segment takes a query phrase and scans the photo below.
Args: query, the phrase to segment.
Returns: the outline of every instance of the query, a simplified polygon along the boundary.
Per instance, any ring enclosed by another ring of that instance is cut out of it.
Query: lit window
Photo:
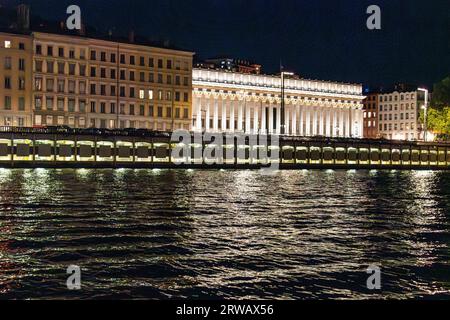
[[[153,100],[153,90],[149,90],[148,92],[149,96],[149,100]]]
[[[6,40],[4,43],[6,49],[7,47],[7,49],[11,48],[11,41]]]
[[[145,94],[144,90],[141,90],[140,89],[139,94],[140,99],[144,99],[145,98]]]

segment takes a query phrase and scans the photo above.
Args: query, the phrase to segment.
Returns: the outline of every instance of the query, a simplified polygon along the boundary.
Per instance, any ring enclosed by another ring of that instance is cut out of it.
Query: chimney
[[[135,34],[134,30],[132,30],[129,32],[128,39],[128,40],[130,43],[134,43],[135,41]]]
[[[30,8],[29,6],[24,4],[20,4],[17,8],[17,25],[19,30],[22,31],[26,31],[30,29]]]

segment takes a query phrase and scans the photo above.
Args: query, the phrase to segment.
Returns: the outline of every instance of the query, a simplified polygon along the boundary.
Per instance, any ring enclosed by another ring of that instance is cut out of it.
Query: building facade
[[[92,127],[113,129],[118,128],[141,128],[157,130],[190,129],[192,114],[192,73],[193,53],[184,51],[146,46],[138,44],[112,41],[75,36],[33,32],[28,35],[0,34],[0,41],[12,48],[0,47],[0,56],[5,65],[9,66],[9,60],[25,59],[25,70],[17,73],[5,68],[0,68],[0,76],[9,78],[5,93],[0,90],[0,96],[10,96],[11,104],[8,98],[0,97],[5,103],[0,112],[6,115],[0,125],[23,126],[66,126],[82,128]],[[13,77],[25,77],[25,90],[18,90],[20,80]],[[22,102],[16,102],[25,95],[25,111],[21,111]],[[25,50],[15,49],[21,41],[25,43]],[[23,113],[26,119],[13,121]],[[12,112],[18,109],[18,116]]]
[[[209,132],[241,132],[259,134],[281,134],[281,78],[276,76],[256,75],[196,68],[193,72],[193,129],[197,131],[205,130]],[[285,132],[289,135],[363,138],[363,104],[362,85],[337,83],[302,79],[285,79]]]
[[[371,93],[366,95],[366,98],[363,103],[364,105],[363,110],[364,108],[364,135],[363,133],[364,138],[373,139],[380,138],[379,131],[378,118],[379,120],[378,114],[379,106],[378,101],[379,103],[378,93]]]
[[[393,140],[419,140],[423,138],[422,125],[420,121],[420,111],[425,102],[425,98],[423,93],[417,90],[413,91],[395,91],[388,93],[379,94],[378,98],[379,118],[379,133],[382,138]]]
[[[32,126],[32,105],[31,101],[32,97],[32,52],[33,50],[32,41],[30,37],[17,34],[12,36],[10,34],[0,33],[0,126]]]

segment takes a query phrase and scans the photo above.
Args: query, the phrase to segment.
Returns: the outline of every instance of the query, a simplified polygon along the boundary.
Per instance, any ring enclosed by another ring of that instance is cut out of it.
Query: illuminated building
[[[379,111],[378,103],[379,99],[378,97],[378,93],[371,93],[366,95],[367,96],[363,103],[364,103],[364,138],[368,138],[373,139],[379,138],[378,125],[378,109]]]
[[[4,81],[0,96],[2,103],[0,107],[0,126],[56,126],[114,128],[141,128],[157,130],[190,129],[191,120],[192,70],[193,53],[173,49],[156,47],[135,43],[133,37],[126,41],[117,41],[97,39],[77,35],[55,34],[39,32],[29,32],[24,34],[0,33],[0,56],[1,60],[0,75]]]
[[[412,90],[409,88],[404,88],[405,90],[397,86],[396,90],[389,92],[380,94],[378,97],[379,115],[379,134],[384,138],[394,140],[417,140],[421,139],[422,132],[421,124],[419,120],[420,113],[420,109],[424,102],[424,94],[417,90]]]
[[[236,132],[280,134],[282,122],[280,118],[281,110],[281,81],[280,76],[256,75],[216,70],[194,68],[193,73],[193,129],[197,131],[205,130],[215,132]],[[285,98],[286,106],[285,119],[286,133],[290,135],[340,137],[363,137],[363,103],[362,86],[357,84],[347,84],[294,78],[285,80]]]

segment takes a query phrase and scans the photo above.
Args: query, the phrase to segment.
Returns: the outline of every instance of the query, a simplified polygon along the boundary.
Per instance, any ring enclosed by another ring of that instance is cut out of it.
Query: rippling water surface
[[[225,298],[303,299],[324,298],[450,298],[450,172],[338,171],[284,171],[271,176],[262,175],[257,171],[107,170],[0,170],[0,298],[83,298],[149,298],[153,299],[190,298],[210,299]],[[375,294],[366,288],[366,268],[374,263],[382,269],[382,291]],[[82,291],[69,291],[66,287],[66,270],[69,265],[79,265],[82,270]]]

